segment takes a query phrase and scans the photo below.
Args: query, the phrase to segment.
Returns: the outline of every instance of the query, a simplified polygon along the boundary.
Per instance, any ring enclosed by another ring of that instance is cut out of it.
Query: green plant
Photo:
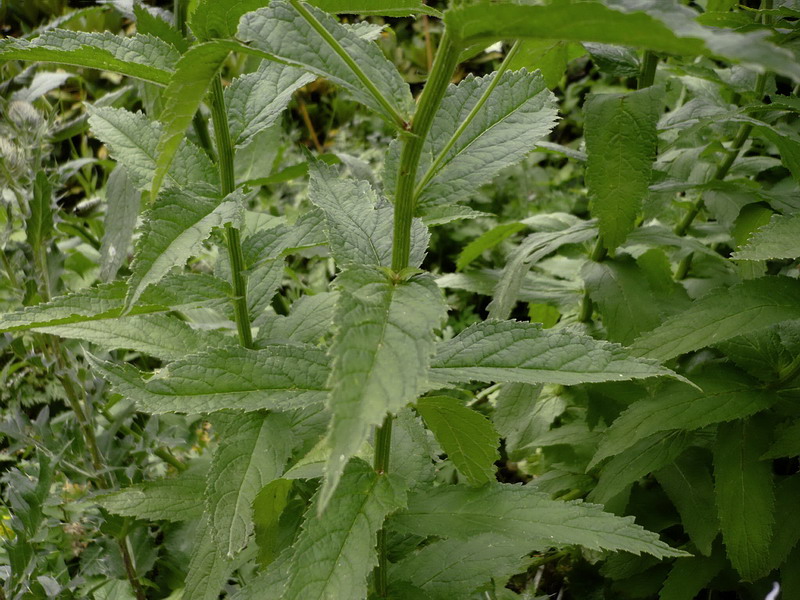
[[[795,469],[773,475],[768,459],[794,455],[798,301],[798,281],[788,276],[796,258],[795,182],[726,181],[737,166],[750,172],[740,154],[754,132],[773,148],[796,178],[795,96],[762,103],[768,80],[800,78],[795,55],[759,34],[699,25],[694,11],[669,2],[643,6],[625,1],[529,4],[457,2],[443,14],[416,1],[246,0],[225,3],[201,0],[183,23],[184,3],[177,1],[175,27],[137,6],[137,34],[128,36],[49,29],[33,39],[0,42],[2,59],[47,61],[118,72],[161,88],[144,114],[104,105],[88,106],[89,124],[117,161],[106,185],[107,211],[99,255],[102,283],[57,296],[48,292],[54,214],[50,179],[38,166],[33,190],[7,222],[25,225],[28,261],[45,294],[0,320],[3,332],[33,331],[33,345],[53,363],[87,450],[103,527],[118,543],[127,583],[137,598],[167,595],[130,549],[149,521],[163,522],[164,547],[189,546],[182,597],[213,599],[225,588],[236,598],[452,598],[515,595],[504,586],[511,577],[566,558],[579,566],[602,557],[610,588],[638,577],[664,598],[690,597],[719,574],[755,582],[787,562],[800,532],[772,530],[797,497]],[[270,131],[298,88],[324,76],[381,119],[396,138],[388,147],[380,187],[308,155],[289,172],[245,173],[243,158],[273,142]],[[524,159],[539,142],[550,152],[585,162],[592,220],[559,213],[499,224],[464,249],[456,273],[438,279],[422,268],[432,229],[485,215],[464,203],[477,188]],[[406,82],[373,41],[381,28],[367,22],[343,25],[330,13],[398,16],[425,13],[445,23],[429,75],[416,104]],[[591,94],[584,104],[586,152],[543,141],[557,121],[553,87],[580,43],[611,76],[633,78],[639,90]],[[136,481],[118,475],[98,443],[93,414],[144,415],[130,435],[153,445],[173,476]],[[53,467],[44,455],[36,465],[39,486],[16,484],[26,498],[9,502],[20,523],[10,549],[6,595],[25,598],[38,562],[16,553],[36,546]],[[331,289],[287,302],[280,290],[287,258],[324,246],[337,265]],[[210,422],[217,439],[212,455],[185,462],[141,431],[160,429],[172,413]],[[291,222],[255,211],[258,187],[308,172],[310,205]],[[491,294],[487,319],[451,330],[441,286]],[[516,40],[495,72],[450,84],[459,63],[497,40]],[[703,24],[733,23],[767,31],[794,9],[729,12],[705,12]],[[653,530],[667,530],[654,511],[637,508],[638,496],[672,501],[679,532],[665,531],[675,549],[619,513],[635,513]],[[737,66],[721,76],[706,57],[694,65],[674,59],[659,79],[660,57],[671,54],[721,58],[760,69],[756,82]],[[513,247],[500,272],[478,267],[483,253],[529,227],[538,230]],[[224,88],[220,73],[234,52],[258,64]],[[541,262],[555,252],[574,267],[577,285],[561,283]],[[542,475],[528,486],[497,481],[496,462],[517,462],[522,476]],[[719,193],[716,219],[729,230],[692,228]],[[510,319],[523,295],[544,325]],[[94,394],[83,360],[112,387],[111,395]],[[669,201],[676,191],[703,194],[681,214]],[[125,280],[115,280],[136,232],[135,253]],[[91,343],[91,352],[63,349],[59,337]],[[713,143],[713,133],[739,127],[728,147]],[[692,77],[705,92],[682,105]],[[769,430],[780,422],[786,429],[771,448]],[[734,258],[722,257],[730,233],[736,242]],[[542,267],[532,291],[526,291],[530,270]],[[710,180],[697,165],[710,165],[721,155]],[[700,351],[668,368],[658,363]],[[201,105],[208,100],[213,141]],[[606,44],[644,49],[641,56]],[[642,215],[676,226],[641,222]],[[542,64],[544,75],[520,67]],[[148,208],[136,229],[140,202]]]

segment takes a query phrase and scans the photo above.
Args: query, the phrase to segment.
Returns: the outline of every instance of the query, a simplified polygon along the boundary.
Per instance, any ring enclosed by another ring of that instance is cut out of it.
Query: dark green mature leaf
[[[592,214],[598,219],[600,233],[603,243],[608,250],[613,250],[625,241],[626,237],[634,228],[650,183],[653,161],[656,155],[658,138],[655,126],[660,116],[664,89],[659,86],[652,86],[642,90],[620,94],[591,94],[584,106],[585,120],[584,131],[587,155],[586,180],[591,200],[590,206]]]
[[[118,165],[109,177],[106,187],[106,216],[104,222],[105,229],[100,249],[101,259],[101,269],[100,278],[104,281],[112,281],[116,276],[117,272],[127,259],[129,246],[132,239],[140,209],[141,197],[126,169],[123,165]]]
[[[546,136],[555,124],[557,116],[554,96],[547,88],[540,74],[521,71],[505,71],[496,82],[496,74],[478,78],[469,75],[456,86],[450,86],[437,111],[423,149],[420,163],[417,196],[421,204],[441,205],[463,200],[473,193],[477,187],[488,182],[503,168],[517,163],[534,148],[537,141]],[[486,95],[489,91],[492,95],[488,101]],[[393,189],[390,178],[388,186]]]
[[[780,481],[777,485],[775,491],[775,520],[776,526],[770,546],[770,552],[768,570],[772,570],[780,567],[800,540],[800,519],[796,511],[797,499],[800,494],[800,477],[793,475]]]
[[[328,439],[331,450],[320,506],[325,506],[347,462],[359,449],[369,435],[372,427],[381,423],[387,412],[395,412],[416,399],[423,388],[434,347],[434,331],[446,317],[446,307],[441,293],[430,276],[419,275],[398,283],[388,280],[384,273],[375,268],[357,267],[343,272],[337,280],[340,294],[335,320],[336,333],[331,348],[332,364],[329,405],[332,415]]]
[[[732,258],[739,260],[755,260],[792,259],[800,257],[800,213],[788,216],[774,215],[769,223],[761,227],[753,233],[745,245],[731,255]]]
[[[144,114],[108,107],[93,107],[88,104],[89,122],[93,131],[109,148],[111,155],[125,166],[136,188],[144,189],[150,186],[156,168],[158,140],[162,132],[161,124],[150,120]],[[219,190],[219,179],[218,172],[204,153],[190,142],[186,141],[179,146],[166,180],[169,185],[195,191],[204,195],[208,195]]]
[[[314,7],[308,7],[309,13],[342,50],[357,62],[356,68],[335,51],[333,47],[293,6],[282,0],[273,0],[269,6],[243,16],[240,23],[237,37],[257,49],[330,80],[346,89],[359,101],[396,124],[395,114],[404,119],[411,113],[413,105],[409,87],[376,45],[360,38],[357,33],[339,24],[334,18]]]
[[[110,32],[98,33],[80,32],[53,28],[30,41],[11,38],[0,40],[0,62],[11,60],[41,61],[110,71],[166,86],[179,55],[174,47],[154,36],[138,34],[130,37],[119,36]]]
[[[624,347],[563,329],[555,330],[543,330],[539,324],[511,321],[487,321],[470,326],[452,339],[439,343],[431,371],[432,380],[437,384],[446,382],[487,381],[529,383],[556,383],[567,385],[590,382],[617,381],[658,376],[675,376],[673,372],[652,361],[632,358]]]
[[[232,143],[238,147],[245,147],[256,134],[275,123],[290,101],[295,90],[313,81],[315,76],[305,73],[302,69],[265,60],[255,72],[246,74],[233,80],[224,92]]]
[[[772,444],[762,458],[774,458],[800,456],[800,421],[796,420],[786,424],[776,432]]]
[[[517,541],[505,539],[489,533],[477,535],[466,540],[450,539],[436,541],[422,548],[391,567],[389,576],[392,581],[407,581],[421,589],[433,600],[451,600],[455,598],[466,598],[478,587],[492,579],[502,584],[513,574],[524,571],[527,560],[523,546]]]
[[[213,43],[195,44],[182,56],[176,65],[175,71],[162,95],[164,109],[158,118],[163,126],[156,150],[157,156],[156,168],[151,185],[151,196],[156,197],[188,127],[203,100],[212,80],[218,72],[229,53],[229,48]]]
[[[322,350],[310,346],[294,345],[275,345],[263,350],[250,350],[236,346],[212,349],[205,353],[192,355],[172,363],[149,380],[143,380],[141,373],[129,366],[119,366],[94,360],[93,367],[114,386],[115,391],[136,402],[141,410],[152,413],[176,412],[194,414],[229,409],[248,411],[263,409],[286,410],[322,402],[328,394],[325,384],[328,375],[327,358]]]
[[[800,281],[786,277],[764,277],[746,281],[728,288],[715,290],[695,302],[689,309],[666,320],[662,325],[640,337],[632,346],[633,353],[638,356],[664,360],[750,332],[785,320],[800,319],[800,303],[796,302],[800,294]]]
[[[699,26],[694,20],[696,13],[673,2],[617,2],[618,7],[630,6],[630,12],[621,12],[596,2],[557,3],[543,6],[521,5],[484,0],[448,10],[444,19],[449,32],[464,45],[489,44],[501,39],[527,38],[584,42],[596,42],[641,48],[680,55],[717,55],[781,73],[796,78],[800,78],[800,67],[787,51],[767,42],[756,32],[748,34],[735,33],[729,30]]]
[[[367,594],[366,578],[378,561],[374,550],[378,531],[387,515],[406,505],[406,494],[402,482],[391,475],[379,475],[363,461],[356,459],[349,463],[342,474],[341,483],[330,498],[324,516],[318,516],[322,500],[318,492],[306,516],[302,530],[291,550],[291,565],[281,598],[285,600],[323,600],[337,598],[365,598]]]
[[[722,550],[718,548],[710,557],[701,557],[681,558],[676,560],[669,575],[666,579],[659,595],[659,600],[683,600],[696,597],[717,574],[727,566],[727,561]]]
[[[402,17],[421,14],[425,14],[433,16],[441,16],[440,12],[425,5],[424,0],[309,0],[309,3],[327,12],[333,13],[367,15],[376,15],[392,17]]]
[[[252,503],[255,539],[259,549],[258,562],[263,567],[274,561],[280,548],[279,541],[280,518],[289,501],[289,495],[293,486],[292,481],[285,479],[275,479],[259,491]]]
[[[640,440],[658,432],[677,429],[694,430],[716,423],[730,421],[754,414],[772,405],[778,399],[773,392],[758,387],[755,381],[734,369],[719,368],[691,378],[700,389],[675,382],[669,382],[653,392],[650,397],[634,403],[627,408],[606,432],[604,439],[590,465],[594,465],[606,458],[626,450]]]
[[[205,506],[209,517],[212,536],[219,553],[232,559],[245,546],[254,527],[252,504],[261,489],[281,475],[292,450],[293,439],[290,420],[278,413],[251,413],[232,416],[224,420],[220,429],[220,444],[213,455],[205,492]]]
[[[98,496],[93,498],[99,505],[112,513],[147,520],[164,520],[178,522],[198,519],[203,514],[203,502],[202,497],[205,486],[205,468],[191,468],[173,478],[156,480],[128,487],[118,491]]]
[[[319,161],[309,165],[310,174],[309,197],[312,202],[324,211],[326,219],[326,234],[331,251],[338,265],[342,267],[352,264],[366,264],[387,267],[391,265],[394,206],[385,202],[378,204],[378,196],[367,181],[338,177],[338,170]],[[430,236],[428,230],[418,218],[412,221],[410,266],[417,267],[422,263]]]
[[[449,485],[410,493],[407,509],[390,518],[388,527],[399,532],[427,536],[431,535],[464,540],[476,535],[491,533],[498,537],[519,543],[524,552],[562,545],[580,545],[590,549],[623,550],[637,554],[644,552],[658,557],[685,556],[684,552],[670,548],[656,536],[635,524],[632,517],[618,517],[604,512],[600,506],[576,501],[565,502],[553,500],[533,487],[495,483],[477,488],[460,485]]]
[[[766,420],[755,418],[723,424],[719,427],[714,452],[714,471],[716,498],[723,538],[731,563],[745,580],[752,581],[766,575],[769,570],[769,556],[774,524],[774,486],[770,461],[760,460],[767,447],[771,430],[770,423]]]
[[[235,192],[222,199],[199,196],[186,190],[168,188],[157,200],[153,207],[147,214],[141,235],[136,246],[136,255],[131,267],[132,272],[128,282],[129,292],[125,302],[127,307],[132,306],[148,286],[159,281],[174,267],[183,263],[198,252],[206,238],[211,234],[212,229],[239,220],[243,209],[241,192]]]
[[[713,542],[719,531],[719,521],[714,500],[714,489],[706,455],[698,448],[691,448],[671,464],[661,469],[655,473],[656,478],[676,508],[681,517],[682,525],[696,547],[705,556],[711,555]]]
[[[25,230],[27,241],[34,253],[40,253],[45,251],[44,245],[47,241],[53,229],[53,190],[46,173],[38,170],[33,185],[33,194],[29,206],[30,213],[25,222]]]
[[[478,485],[495,480],[494,464],[499,458],[499,437],[491,422],[482,415],[465,406],[455,398],[443,396],[423,397],[416,404],[416,408],[448,457],[471,484]]]
[[[189,46],[189,41],[170,23],[152,13],[150,8],[142,4],[134,4],[133,11],[136,22],[136,31],[140,34],[149,34],[159,38],[175,47],[181,53],[185,52]]]
[[[212,535],[211,526],[208,516],[204,515],[198,522],[193,539],[191,558],[188,567],[183,593],[185,597],[200,600],[214,600],[218,599],[220,591],[234,567],[233,563],[222,555],[219,551]]]

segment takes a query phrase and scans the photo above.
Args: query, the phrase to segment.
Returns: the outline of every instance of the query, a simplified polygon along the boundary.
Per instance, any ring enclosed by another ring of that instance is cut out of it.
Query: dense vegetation
[[[64,0],[11,0],[0,5],[5,40],[0,41],[0,178],[2,182],[0,293],[1,599],[367,599],[765,599],[800,599],[800,262],[800,72],[797,0],[601,0],[451,0],[176,0],[168,5],[121,1],[71,8]]]

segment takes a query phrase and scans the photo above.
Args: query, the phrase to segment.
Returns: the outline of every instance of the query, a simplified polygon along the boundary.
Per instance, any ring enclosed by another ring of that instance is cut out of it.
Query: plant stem
[[[432,124],[435,113],[443,98],[458,61],[460,50],[454,45],[446,30],[435,58],[432,70],[418,102],[409,135],[404,138],[401,154],[395,198],[395,207],[393,241],[392,268],[396,273],[407,267],[410,253],[410,232],[415,209],[414,191],[417,171],[423,145]]]
[[[637,89],[643,89],[653,85],[656,71],[659,60],[658,56],[650,50],[644,52],[641,65],[641,69],[637,81]]]
[[[226,241],[229,257],[233,290],[233,304],[239,339],[241,345],[247,348],[252,348],[253,344],[247,300],[247,288],[244,273],[244,261],[239,230],[228,224],[225,228]],[[225,108],[221,78],[218,74],[212,81],[211,90],[211,109],[215,133],[222,194],[227,195],[235,191],[234,164],[234,155]]]
[[[386,112],[397,127],[404,129],[406,125],[406,120],[393,106],[358,65],[356,61],[342,46],[339,42],[316,18],[299,0],[289,0],[291,5],[320,36],[350,69],[378,103]]]
[[[381,427],[376,430],[374,442],[375,446],[374,469],[379,475],[388,473],[391,450],[392,416],[387,414]],[[377,541],[378,565],[375,571],[375,585],[378,598],[386,598],[388,593],[388,573],[387,542],[385,529],[378,530]]]

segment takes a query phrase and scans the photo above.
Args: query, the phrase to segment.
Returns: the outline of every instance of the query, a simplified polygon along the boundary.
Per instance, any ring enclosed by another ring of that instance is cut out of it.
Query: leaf
[[[331,452],[320,502],[321,508],[326,505],[347,462],[367,439],[373,426],[380,424],[388,412],[395,412],[417,398],[423,386],[434,349],[434,329],[440,326],[446,315],[446,308],[440,291],[430,276],[420,274],[405,281],[393,283],[381,272],[374,268],[356,267],[343,272],[337,280],[340,296],[334,321],[335,332],[330,354],[333,358],[329,387],[331,391],[328,403],[332,416],[328,437]]]
[[[753,233],[745,245],[731,255],[731,258],[739,260],[755,260],[792,259],[800,257],[800,214],[788,215],[790,216],[774,215],[769,223],[761,227]]]
[[[53,190],[46,173],[42,171],[37,171],[33,185],[33,193],[29,205],[30,213],[25,222],[25,232],[28,243],[34,253],[46,252],[45,244],[49,238],[53,228],[53,210],[52,206],[53,196]]]
[[[762,458],[767,459],[800,456],[800,421],[795,420],[789,422],[777,431],[769,448]]]
[[[375,15],[391,17],[402,17],[423,14],[434,16],[441,16],[440,12],[425,5],[423,0],[310,0],[309,3],[327,12],[334,13],[365,15]]]
[[[123,165],[119,165],[112,172],[106,185],[106,213],[104,221],[105,230],[100,248],[101,280],[108,282],[115,278],[118,270],[127,260],[129,246],[131,242],[139,213],[141,197],[126,169]]]
[[[709,557],[699,557],[681,558],[675,561],[669,575],[666,579],[659,595],[659,600],[683,600],[696,597],[707,585],[713,579],[728,565],[723,552],[718,549]]]
[[[468,244],[460,253],[456,263],[457,270],[462,271],[471,263],[482,255],[485,251],[495,247],[504,240],[525,228],[524,223],[513,222],[495,226]]]
[[[592,60],[602,72],[617,77],[638,77],[640,71],[641,65],[635,51],[623,46],[617,46],[606,44],[588,42],[583,45],[588,52]]]
[[[420,205],[441,205],[463,200],[473,194],[478,186],[487,183],[502,169],[518,162],[535,147],[536,142],[547,135],[555,124],[557,116],[554,96],[547,88],[540,74],[521,71],[505,71],[497,82],[495,73],[479,78],[469,75],[456,86],[450,86],[434,118],[431,129],[423,147],[419,170],[420,178],[416,192]],[[478,109],[469,121],[471,113],[492,86],[491,95]],[[465,122],[469,123],[463,131],[458,131]]]
[[[655,328],[660,322],[659,305],[643,271],[633,261],[622,255],[615,259],[601,262],[587,261],[581,269],[581,273],[591,300],[595,302],[610,340],[626,345],[630,343],[643,332]]]
[[[341,483],[331,495],[324,517],[318,516],[323,493],[317,493],[306,515],[302,530],[292,548],[291,569],[285,590],[280,597],[285,600],[318,600],[338,598],[365,598],[367,594],[366,578],[377,563],[375,548],[378,532],[386,516],[405,505],[406,495],[402,484],[389,475],[379,475],[363,461],[356,459],[347,464],[341,478]]]
[[[539,324],[511,321],[496,321],[490,320],[470,326],[455,337],[438,344],[436,356],[432,363],[431,375],[436,385],[448,382],[486,381],[528,383],[558,383],[564,385],[592,382],[615,381],[668,375],[675,376],[673,372],[653,362],[630,357],[627,350],[623,347],[564,329],[543,330]]]
[[[232,416],[220,429],[220,444],[213,455],[205,492],[205,505],[209,518],[212,537],[219,553],[230,559],[245,547],[254,527],[252,504],[261,489],[267,484],[280,477],[291,452],[293,439],[289,420],[279,413],[250,413]]]
[[[771,464],[760,459],[767,446],[771,429],[768,420],[754,418],[724,424],[719,427],[714,452],[714,472],[716,499],[723,538],[729,559],[734,567],[745,580],[752,581],[768,574],[770,549],[773,533],[775,500]]]
[[[141,373],[129,366],[118,366],[96,360],[92,360],[93,367],[112,384],[116,392],[134,401],[141,410],[154,414],[173,412],[193,414],[211,412],[227,409],[250,411],[262,409],[283,410],[307,406],[324,401],[327,394],[325,383],[328,374],[327,359],[323,351],[309,346],[291,345],[280,346],[276,345],[264,350],[250,350],[236,346],[212,349],[204,353],[191,355],[174,362],[147,381],[141,379]]]
[[[385,202],[376,206],[378,199],[369,182],[339,177],[336,168],[320,162],[310,163],[309,199],[324,211],[326,219],[326,234],[331,251],[338,265],[342,267],[352,264],[366,264],[386,267],[391,266],[394,206]],[[411,254],[408,265],[416,267],[422,263],[430,236],[427,229],[419,219],[413,219],[411,230]]]
[[[525,68],[530,72],[540,70],[547,86],[551,90],[557,87],[565,73],[568,62],[572,59],[582,55],[586,52],[577,45],[561,41],[528,39],[520,41],[517,53],[511,60],[508,66],[509,70],[517,70]]]
[[[156,197],[188,127],[204,98],[209,86],[229,54],[229,48],[213,43],[200,43],[192,46],[180,59],[176,65],[175,71],[162,95],[164,109],[158,117],[163,126],[156,150],[157,157],[156,168],[151,185],[151,197]]]
[[[391,473],[405,479],[407,488],[412,489],[418,486],[432,483],[436,476],[434,468],[434,463],[438,458],[435,442],[421,420],[409,406],[400,410],[393,422],[391,444],[391,455],[404,457],[401,461],[396,461],[391,464]]]
[[[169,187],[161,195],[146,216],[136,248],[136,254],[131,267],[132,272],[128,282],[129,292],[125,302],[127,307],[132,306],[148,286],[161,280],[173,267],[181,265],[197,253],[213,229],[238,220],[242,210],[242,193],[237,191],[222,199],[203,197],[184,190]]]
[[[696,13],[673,2],[613,2],[619,8],[630,6],[630,11],[622,12],[595,2],[558,3],[544,6],[521,5],[484,1],[450,9],[445,13],[444,22],[452,37],[465,46],[481,43],[485,46],[502,39],[539,39],[581,42],[595,42],[640,48],[680,55],[716,55],[800,79],[800,68],[785,50],[765,41],[758,32],[744,34],[718,28],[704,27],[695,22]]]
[[[233,145],[240,148],[250,143],[255,135],[276,122],[278,118],[291,100],[293,92],[313,81],[315,77],[298,68],[264,60],[255,72],[246,74],[233,80],[224,93],[231,136]]]
[[[796,503],[800,489],[800,478],[794,475],[785,478],[778,483],[775,490],[775,523],[779,525],[774,531],[774,536],[770,543],[769,571],[780,567],[789,556],[792,550],[800,540],[800,519],[797,514]]]
[[[495,401],[495,410],[493,416],[493,423],[504,440],[507,453],[513,459],[520,457],[526,450],[532,448],[536,440],[549,430],[556,418],[563,413],[567,405],[567,392],[562,388],[558,391],[551,387],[544,388],[540,385],[516,383],[508,383],[503,385]]]
[[[264,344],[268,344],[270,340],[289,340],[297,342],[313,344],[318,342],[332,328],[338,294],[334,292],[327,292],[311,295],[304,295],[294,303],[288,316],[276,316],[261,323],[255,342],[257,346]]]
[[[279,548],[278,541],[280,518],[289,501],[289,495],[293,487],[292,481],[284,479],[275,479],[260,490],[252,502],[255,539],[259,549],[258,562],[262,568],[274,561],[277,556]]]
[[[196,38],[202,42],[217,38],[225,39],[234,37],[241,17],[246,13],[265,6],[269,0],[229,0],[223,3],[213,0],[199,0],[191,14],[189,21],[189,25]]]
[[[357,65],[344,59],[321,33],[290,4],[282,0],[272,0],[269,6],[247,14],[241,18],[237,38],[257,49],[268,53],[290,64],[301,67],[319,76],[327,78],[348,90],[355,99],[397,125],[396,116],[406,119],[412,110],[413,103],[409,88],[400,75],[375,44],[361,39],[358,34],[340,25],[334,18],[314,7],[306,7],[307,11],[320,27]]]
[[[165,86],[180,55],[175,48],[155,36],[138,34],[128,37],[119,36],[110,32],[96,33],[73,31],[61,29],[53,29],[44,32],[31,41],[12,38],[0,39],[0,62],[11,60],[39,61],[97,69],[115,72]]]
[[[208,517],[204,515],[198,522],[193,539],[191,557],[188,567],[183,593],[185,598],[195,600],[217,600],[221,589],[234,568],[232,562],[224,557],[218,550],[211,534],[211,527]]]
[[[171,24],[156,14],[151,13],[146,5],[138,4],[133,5],[133,12],[135,17],[137,33],[153,35],[170,44],[181,54],[188,49],[189,43],[183,35]]]
[[[478,485],[495,480],[495,470],[494,463],[500,458],[498,450],[499,437],[491,422],[482,415],[461,404],[459,400],[444,396],[434,396],[419,399],[416,404],[416,408],[448,457],[471,484]]]
[[[627,449],[637,442],[657,432],[677,429],[694,430],[716,423],[730,421],[752,415],[772,405],[777,399],[774,393],[759,387],[752,379],[733,369],[718,368],[692,378],[697,388],[690,387],[677,382],[667,382],[647,398],[631,404],[612,424],[605,434],[604,439],[589,466]]]
[[[203,510],[202,496],[205,485],[205,468],[191,468],[176,477],[151,481],[128,487],[118,491],[97,496],[93,499],[98,505],[114,514],[146,520],[163,520],[175,522],[196,520],[202,516]]]
[[[480,586],[493,579],[502,585],[512,575],[524,571],[527,560],[521,544],[516,541],[500,538],[490,533],[476,535],[465,540],[447,539],[433,542],[395,564],[390,569],[389,576],[392,581],[406,581],[423,590],[433,600],[451,600],[455,598],[467,598]]]
[[[626,450],[615,456],[603,466],[598,482],[588,496],[587,500],[605,505],[628,486],[648,474],[657,470],[674,461],[694,440],[686,431],[674,431],[660,432],[641,440]]]
[[[137,189],[149,188],[156,167],[157,151],[157,140],[161,137],[162,128],[160,123],[150,121],[145,115],[120,109],[87,105],[90,125],[94,133],[108,145],[112,156],[126,167],[129,176]],[[166,180],[169,185],[192,190],[203,195],[213,195],[219,188],[218,173],[206,155],[199,148],[186,141],[179,147]]]
[[[603,512],[601,506],[575,501],[563,502],[550,499],[530,486],[494,483],[476,488],[462,485],[448,485],[409,493],[408,508],[390,518],[387,527],[402,533],[466,540],[473,536],[488,533],[520,544],[523,552],[573,544],[596,550],[623,550],[637,554],[644,552],[658,557],[687,556],[684,552],[670,548],[653,533],[647,531],[635,524],[632,517],[619,517]]]
[[[714,488],[704,452],[698,448],[691,448],[673,462],[655,473],[655,477],[680,514],[683,527],[694,544],[703,555],[710,556],[712,551],[712,544],[719,531],[719,521],[714,500]]]
[[[590,207],[593,216],[598,219],[600,233],[604,246],[611,251],[624,242],[626,237],[634,228],[650,183],[653,162],[656,155],[658,138],[655,126],[662,111],[664,87],[652,86],[641,90],[620,94],[590,94],[584,106],[585,124],[584,131],[587,155],[586,182],[591,200]]]
[[[800,304],[796,301],[800,294],[800,281],[786,277],[772,276],[745,281],[726,289],[716,289],[693,303],[689,309],[668,319],[658,327],[637,339],[632,346],[633,353],[638,356],[664,360],[738,336],[785,320],[800,319]]]

